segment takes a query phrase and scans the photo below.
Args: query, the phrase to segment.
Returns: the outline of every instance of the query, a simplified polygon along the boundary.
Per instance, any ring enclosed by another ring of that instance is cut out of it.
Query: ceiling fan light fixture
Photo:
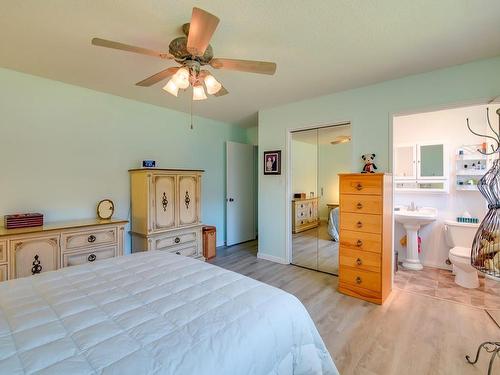
[[[213,95],[215,95],[222,88],[222,84],[215,79],[212,75],[208,74],[204,79],[208,94]]]
[[[184,67],[180,68],[179,68],[172,78],[173,83],[179,88],[181,89],[185,89],[189,87],[189,80],[190,74],[188,69]]]
[[[193,100],[197,101],[199,100],[203,100],[207,99],[207,97],[205,93],[205,91],[202,85],[195,85],[197,86],[193,86]]]
[[[171,78],[163,88],[163,90],[167,91],[167,92],[176,97],[178,96],[179,87],[174,83],[172,79]]]

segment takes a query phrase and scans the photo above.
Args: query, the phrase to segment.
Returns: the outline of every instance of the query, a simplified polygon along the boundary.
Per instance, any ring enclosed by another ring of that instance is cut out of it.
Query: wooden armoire
[[[339,281],[338,288],[339,292],[375,303],[382,304],[391,292],[392,286],[392,238],[393,216],[392,193],[392,175],[383,173],[367,174],[355,174],[340,174],[340,216]]]
[[[129,171],[131,184],[131,221],[132,251],[164,250],[180,255],[203,259],[202,248],[201,199],[201,184],[202,170],[152,169],[135,169]]]

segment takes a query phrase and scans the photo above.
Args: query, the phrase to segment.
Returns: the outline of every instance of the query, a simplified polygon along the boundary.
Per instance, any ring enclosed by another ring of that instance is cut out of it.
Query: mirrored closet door
[[[306,130],[292,133],[291,148],[291,170],[292,240],[292,264],[316,270],[334,274],[338,274],[338,199],[339,195],[338,174],[350,171],[352,157],[351,144],[351,131],[350,124]]]

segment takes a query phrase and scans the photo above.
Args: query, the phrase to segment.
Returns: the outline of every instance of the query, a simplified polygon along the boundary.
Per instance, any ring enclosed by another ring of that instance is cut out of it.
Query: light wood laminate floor
[[[474,354],[479,343],[489,340],[500,341],[500,330],[483,310],[395,289],[382,307],[337,293],[337,277],[290,265],[283,265],[256,258],[257,242],[253,241],[228,248],[218,249],[217,256],[211,263],[261,281],[282,289],[298,297],[306,307],[315,323],[341,374],[345,375],[382,374],[486,374],[489,357],[483,352],[479,362],[474,366],[467,364],[464,358],[465,354]],[[500,358],[497,358],[492,374],[500,374]]]

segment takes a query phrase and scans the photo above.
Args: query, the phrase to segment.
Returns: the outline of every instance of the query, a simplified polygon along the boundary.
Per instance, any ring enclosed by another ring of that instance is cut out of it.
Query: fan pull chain
[[[190,104],[190,129],[193,130],[193,100],[191,97]]]

